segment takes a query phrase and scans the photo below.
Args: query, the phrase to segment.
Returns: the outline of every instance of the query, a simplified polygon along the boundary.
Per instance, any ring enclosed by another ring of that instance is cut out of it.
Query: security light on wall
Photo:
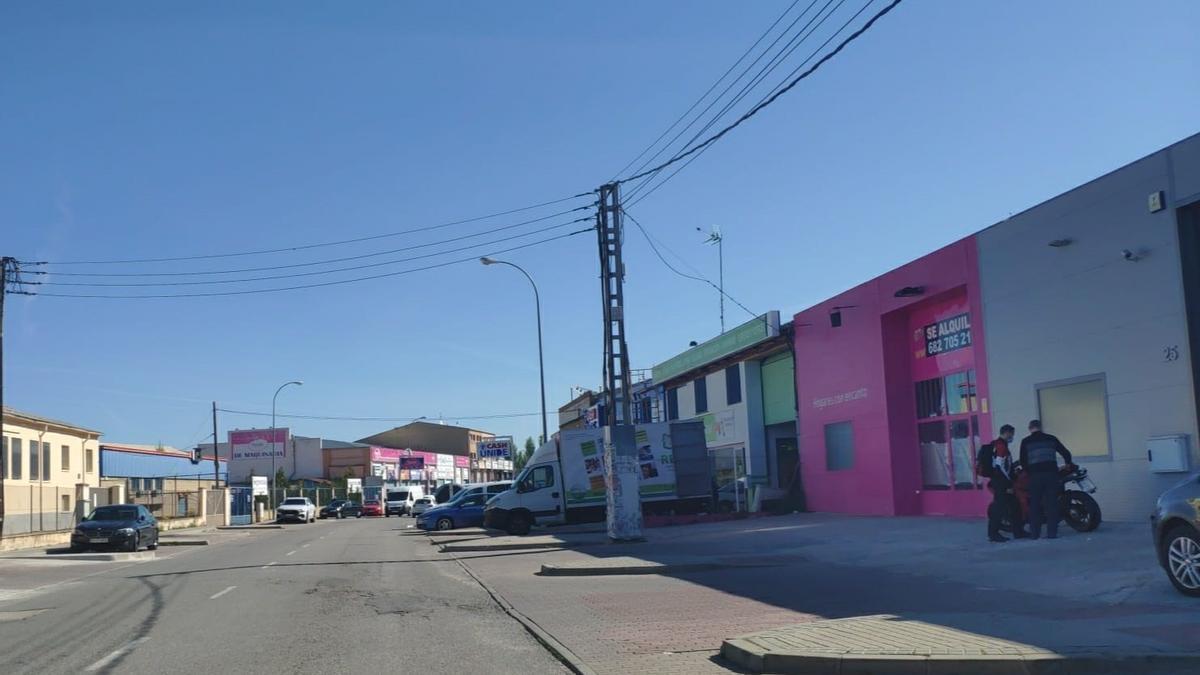
[[[1074,243],[1072,239],[1068,238],[1060,238],[1048,242],[1048,246],[1056,248],[1063,248],[1068,246]]]
[[[894,297],[899,298],[922,296],[925,292],[925,286],[907,286],[898,290],[894,293]]]

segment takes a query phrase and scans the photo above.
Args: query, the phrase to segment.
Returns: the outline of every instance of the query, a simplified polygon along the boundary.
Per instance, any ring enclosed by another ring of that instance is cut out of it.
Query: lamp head
[[[497,261],[486,256],[480,258],[481,264],[486,265],[492,265],[497,263]]]

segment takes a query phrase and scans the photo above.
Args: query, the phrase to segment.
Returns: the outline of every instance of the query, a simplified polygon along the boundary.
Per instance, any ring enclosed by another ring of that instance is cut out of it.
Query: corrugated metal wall
[[[164,455],[154,455],[142,453],[125,452],[106,448],[101,446],[101,477],[121,478],[126,477],[174,477],[197,476],[209,479],[213,474],[213,466],[210,458],[198,464],[192,464],[189,458]],[[227,469],[226,462],[220,461],[220,473],[223,481],[226,477]]]

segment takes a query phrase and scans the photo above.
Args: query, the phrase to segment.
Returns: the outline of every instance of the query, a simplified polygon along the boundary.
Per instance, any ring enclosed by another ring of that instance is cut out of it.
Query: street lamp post
[[[272,403],[272,415],[270,441],[272,466],[271,471],[271,476],[269,480],[272,510],[275,508],[275,488],[274,484],[276,480],[275,449],[276,427],[276,403],[279,393],[286,387],[290,385],[303,386],[303,381],[289,381],[279,386],[273,396]]]
[[[548,440],[544,376],[544,364],[540,304],[540,296],[536,284],[532,278],[522,267],[510,262],[498,260],[487,257],[481,257],[480,262],[485,265],[501,264],[510,266],[521,272],[529,281],[534,291],[537,320],[539,367],[542,427],[542,444]]]

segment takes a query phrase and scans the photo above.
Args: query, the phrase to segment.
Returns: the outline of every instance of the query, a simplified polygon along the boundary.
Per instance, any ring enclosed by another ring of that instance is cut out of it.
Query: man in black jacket
[[[1056,436],[1044,433],[1039,420],[1032,420],[1029,424],[1030,435],[1022,440],[1020,448],[1020,465],[1030,476],[1030,539],[1040,538],[1042,522],[1046,522],[1048,539],[1056,538],[1059,519],[1058,496],[1061,489],[1061,483],[1056,455],[1061,455],[1067,465],[1072,463],[1071,454]]]

